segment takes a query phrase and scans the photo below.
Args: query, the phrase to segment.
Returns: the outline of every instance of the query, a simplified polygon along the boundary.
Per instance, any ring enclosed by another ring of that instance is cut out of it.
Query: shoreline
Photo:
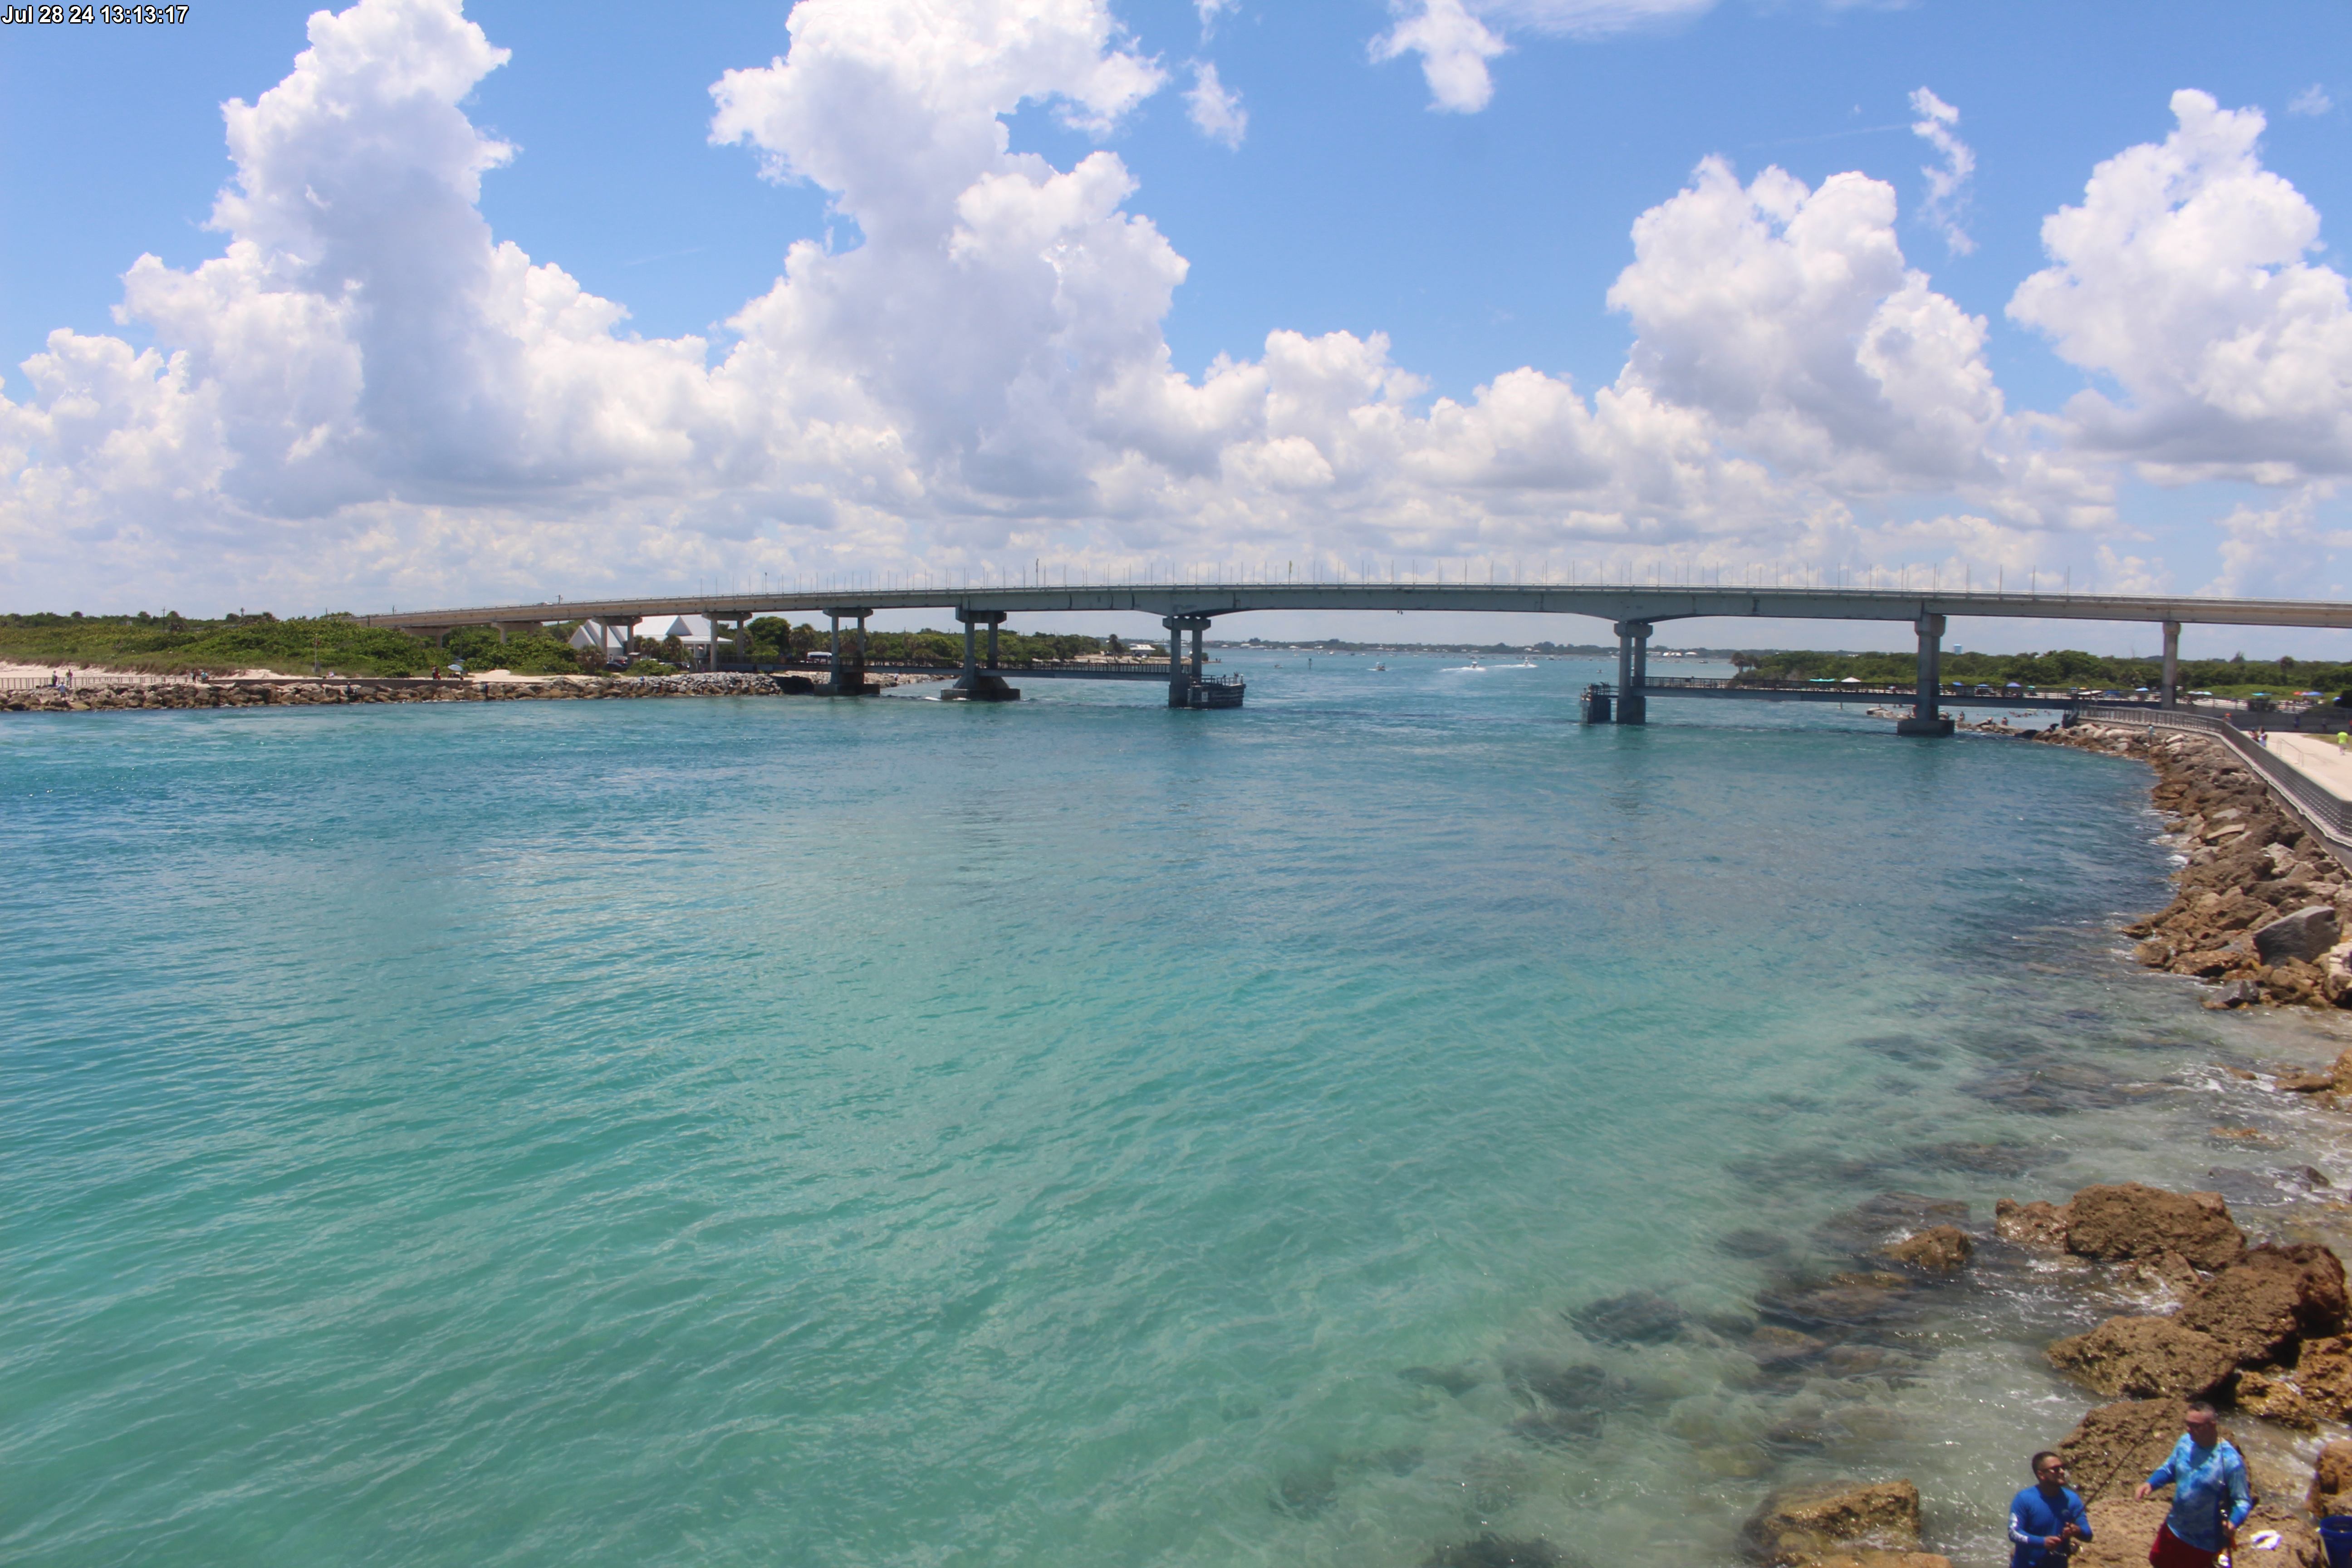
[[[688,697],[770,697],[825,695],[807,676],[721,673],[646,677],[517,676],[494,670],[484,675],[436,681],[424,678],[346,678],[240,677],[204,682],[178,681],[0,691],[0,712],[57,713],[103,710],[191,710],[236,707],[327,707],[389,703],[625,700]],[[870,671],[866,678],[869,689],[921,684],[942,677]]]

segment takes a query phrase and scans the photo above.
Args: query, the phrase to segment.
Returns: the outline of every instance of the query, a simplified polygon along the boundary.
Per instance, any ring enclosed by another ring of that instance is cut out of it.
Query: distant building
[[[656,645],[676,637],[692,656],[707,656],[712,639],[710,623],[706,617],[692,616],[656,616],[640,618],[632,628],[626,622],[583,621],[568,640],[572,647],[585,651],[601,651],[607,659],[624,655],[628,638],[653,641]]]

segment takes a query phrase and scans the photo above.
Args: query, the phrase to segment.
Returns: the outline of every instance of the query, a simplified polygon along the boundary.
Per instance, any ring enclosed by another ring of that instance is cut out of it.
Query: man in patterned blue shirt
[[[2037,1482],[2018,1493],[2011,1505],[2009,1532],[2013,1544],[2011,1568],[2063,1568],[2074,1551],[2074,1542],[2093,1539],[2083,1498],[2064,1484],[2067,1468],[2060,1455],[2043,1450],[2033,1455],[2031,1463]]]
[[[2244,1521],[2252,1505],[2248,1472],[2242,1456],[2220,1435],[2217,1414],[2210,1405],[2200,1403],[2188,1405],[2185,1434],[2166,1460],[2137,1488],[2136,1497],[2144,1500],[2168,1484],[2175,1489],[2170,1510],[2149,1553],[2152,1568],[2212,1568],[2219,1555],[2233,1545],[2236,1528]]]

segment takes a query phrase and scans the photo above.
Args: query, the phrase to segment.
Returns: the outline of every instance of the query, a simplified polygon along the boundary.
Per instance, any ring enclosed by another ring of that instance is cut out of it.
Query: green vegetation
[[[2061,689],[2086,688],[2130,692],[2140,687],[2157,689],[2161,678],[2160,659],[2109,658],[2070,649],[2038,653],[2000,654],[1944,654],[1940,669],[1945,682],[2000,686],[2014,680],[2027,686]],[[2242,697],[2260,691],[2275,696],[2299,690],[2317,690],[2332,695],[2352,688],[2352,665],[2300,661],[2289,657],[2272,661],[2249,661],[2242,654],[2228,660],[2181,660],[2178,668],[2182,689]],[[1771,680],[1841,679],[1850,677],[1873,684],[1908,684],[1916,678],[1916,656],[1909,652],[1840,654],[1796,651],[1738,654],[1732,660],[1738,669]]]
[[[161,672],[258,668],[305,676],[317,665],[328,674],[412,677],[459,659],[474,671],[502,668],[520,673],[578,673],[583,667],[579,657],[562,639],[571,628],[511,637],[502,646],[495,628],[472,627],[451,631],[442,647],[397,630],[362,626],[344,615],[280,620],[267,613],[208,620],[142,612],[131,616],[0,615],[0,659],[32,664],[83,664]]]

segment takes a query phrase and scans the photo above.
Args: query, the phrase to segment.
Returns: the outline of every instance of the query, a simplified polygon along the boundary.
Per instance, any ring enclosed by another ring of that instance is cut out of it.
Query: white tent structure
[[[633,628],[627,622],[584,620],[570,637],[570,645],[577,649],[600,651],[608,658],[624,652],[631,639],[647,639],[659,644],[675,637],[698,662],[705,663],[713,639],[711,623],[705,616],[679,615],[666,616],[655,616],[637,620]]]

